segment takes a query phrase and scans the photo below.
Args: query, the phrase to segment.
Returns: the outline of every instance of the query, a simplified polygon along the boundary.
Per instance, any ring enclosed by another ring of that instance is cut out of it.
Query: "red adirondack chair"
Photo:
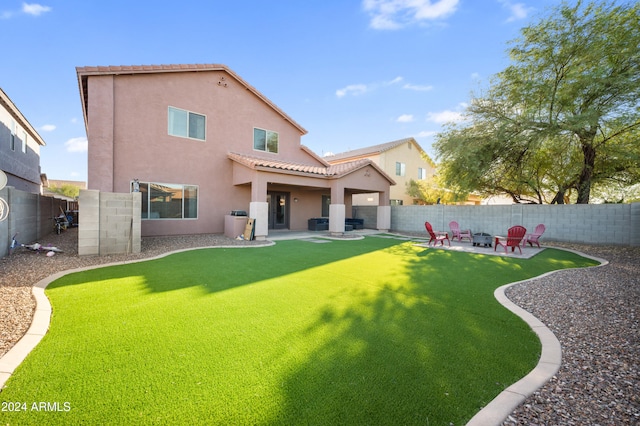
[[[445,232],[438,231],[434,231],[431,224],[429,222],[425,222],[425,227],[430,236],[430,239],[428,243],[429,246],[433,241],[435,246],[437,242],[440,242],[443,247],[445,239],[450,247],[450,242],[448,234]]]
[[[504,246],[505,250],[505,254],[510,246],[513,253],[517,247],[522,255],[522,251],[520,247],[520,244],[526,233],[526,229],[522,226],[517,225],[508,229],[508,237],[498,236],[495,237],[494,251],[496,251],[498,245]]]
[[[533,233],[528,235],[524,238],[523,245],[526,245],[527,242],[532,248],[533,244],[536,244],[540,249],[539,239],[542,235],[546,229],[544,224],[541,224],[537,225]]]
[[[461,230],[457,221],[451,221],[449,224],[450,229],[452,234],[451,241],[455,240],[457,237],[458,241],[462,241],[463,238],[467,238],[471,243],[472,239],[471,229]]]

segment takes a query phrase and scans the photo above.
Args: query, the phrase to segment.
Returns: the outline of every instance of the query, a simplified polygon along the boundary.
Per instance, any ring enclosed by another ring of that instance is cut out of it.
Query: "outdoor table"
[[[493,238],[492,235],[485,233],[475,233],[472,237],[472,245],[474,246],[478,246],[478,247],[482,245],[485,247],[492,247],[492,242]]]

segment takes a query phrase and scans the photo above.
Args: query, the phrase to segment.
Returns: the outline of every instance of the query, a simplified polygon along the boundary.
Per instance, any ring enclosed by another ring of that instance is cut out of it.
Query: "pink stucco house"
[[[300,142],[306,130],[257,90],[224,65],[173,65],[82,67],[76,68],[88,141],[88,188],[105,192],[124,193],[139,189],[142,194],[142,236],[212,233],[224,233],[225,216],[234,210],[244,210],[255,220],[256,238],[266,238],[270,229],[307,230],[308,218],[329,217],[329,232],[340,233],[345,231],[345,219],[351,216],[351,195],[359,193],[379,193],[377,224],[366,225],[387,230],[390,225],[389,189],[395,183],[379,166],[367,159],[335,165],[329,164]]]

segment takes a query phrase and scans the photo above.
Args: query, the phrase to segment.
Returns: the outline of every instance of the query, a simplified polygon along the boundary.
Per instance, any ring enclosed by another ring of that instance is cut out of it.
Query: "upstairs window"
[[[422,180],[426,180],[427,178],[427,170],[424,168],[418,168],[418,179]]]
[[[256,128],[254,128],[254,149],[256,150],[268,152],[273,153],[278,153],[278,133],[272,131]]]
[[[201,140],[205,141],[206,125],[206,118],[204,115],[172,107],[168,107],[168,133],[173,136],[189,138]]]
[[[396,175],[399,176],[405,176],[406,171],[406,167],[405,163],[397,162],[396,163]]]
[[[10,135],[10,149],[13,151],[15,151],[16,141],[16,133],[15,135],[16,129],[16,124],[13,120],[12,123]]]

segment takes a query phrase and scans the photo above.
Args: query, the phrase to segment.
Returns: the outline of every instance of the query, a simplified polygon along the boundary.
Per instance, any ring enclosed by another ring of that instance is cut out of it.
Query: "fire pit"
[[[473,233],[472,244],[474,247],[477,246],[492,247],[492,238],[493,238],[490,234],[484,233],[475,233],[474,235]]]

